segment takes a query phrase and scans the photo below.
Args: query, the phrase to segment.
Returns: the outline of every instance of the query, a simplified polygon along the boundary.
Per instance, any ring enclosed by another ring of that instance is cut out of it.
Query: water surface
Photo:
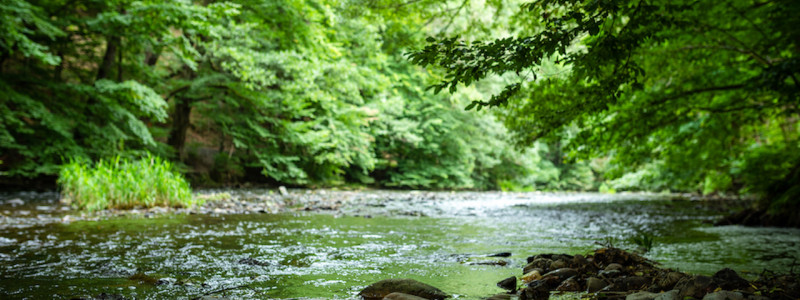
[[[656,242],[646,256],[670,268],[693,273],[710,274],[726,266],[752,275],[765,269],[788,272],[800,254],[800,231],[795,229],[749,228],[735,226],[713,227],[708,224],[729,211],[717,204],[655,195],[553,194],[531,193],[370,192],[292,191],[292,203],[313,199],[340,202],[339,210],[285,212],[277,214],[167,214],[149,218],[139,215],[70,222],[58,206],[55,194],[7,194],[0,196],[2,219],[0,223],[0,299],[93,297],[103,292],[145,299],[192,298],[210,293],[238,298],[354,298],[359,290],[372,282],[391,277],[407,277],[429,283],[459,298],[474,299],[502,292],[494,283],[504,278],[519,274],[527,256],[542,253],[585,253],[606,244],[628,249],[638,248],[630,239],[636,236],[653,236]],[[267,190],[243,190],[231,192],[240,199],[258,200]],[[501,260],[508,262],[506,266],[477,265],[473,263]],[[512,252],[509,258],[481,257],[496,252]],[[146,275],[131,279],[134,274]]]

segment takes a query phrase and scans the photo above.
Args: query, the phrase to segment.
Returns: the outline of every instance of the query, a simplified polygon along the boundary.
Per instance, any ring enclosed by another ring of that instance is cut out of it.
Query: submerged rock
[[[509,263],[507,261],[503,260],[486,260],[488,261],[483,261],[469,262],[468,265],[480,265],[499,266],[505,266]]]
[[[361,291],[359,292],[359,296],[366,300],[380,300],[392,293],[401,293],[420,297],[431,300],[441,300],[450,296],[437,288],[432,286],[412,279],[398,278],[392,278],[379,281],[370,285]]]
[[[511,277],[504,279],[497,283],[497,286],[503,289],[511,291],[511,290],[515,290],[517,286],[517,279],[515,276],[511,276]]]
[[[403,293],[395,292],[387,295],[382,299],[385,300],[426,300],[426,298],[424,298],[416,296]]]
[[[505,300],[518,299],[518,297],[517,295],[507,294],[497,294],[495,295],[494,295],[485,299],[486,300]]]
[[[244,264],[254,266],[269,266],[272,265],[268,262],[262,261],[252,258],[243,258],[238,261],[239,264]]]

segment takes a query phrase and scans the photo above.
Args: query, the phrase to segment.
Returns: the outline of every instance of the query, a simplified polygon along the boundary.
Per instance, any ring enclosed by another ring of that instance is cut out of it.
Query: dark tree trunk
[[[150,51],[146,51],[145,56],[145,64],[149,66],[154,66],[157,62],[160,56],[160,53],[155,53]]]
[[[175,97],[175,104],[171,119],[172,119],[172,126],[167,143],[175,149],[181,159],[183,158],[182,151],[184,146],[187,132],[190,125],[191,101],[192,100],[181,97]]]
[[[113,72],[114,63],[117,58],[117,53],[119,50],[120,37],[109,37],[107,43],[107,47],[97,74],[96,80],[106,79],[111,77],[111,73]]]
[[[64,64],[65,64],[62,51],[60,49],[56,54],[60,59],[60,60],[59,64],[55,67],[53,77],[54,80],[59,81],[61,80],[62,75],[64,68]]]

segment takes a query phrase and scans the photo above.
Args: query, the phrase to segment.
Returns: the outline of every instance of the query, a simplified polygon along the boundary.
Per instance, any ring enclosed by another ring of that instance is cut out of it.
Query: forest
[[[5,186],[53,185],[61,166],[71,160],[95,161],[114,156],[135,158],[150,154],[170,160],[196,186],[264,184],[316,187],[351,185],[411,189],[596,190],[609,192],[635,190],[764,196],[770,204],[797,204],[800,187],[800,154],[798,142],[798,4],[791,1],[765,2],[740,1],[675,3],[671,1],[605,2],[543,1],[529,3],[509,1],[386,1],[374,0],[308,1],[4,1],[2,5],[0,139],[0,179]]]

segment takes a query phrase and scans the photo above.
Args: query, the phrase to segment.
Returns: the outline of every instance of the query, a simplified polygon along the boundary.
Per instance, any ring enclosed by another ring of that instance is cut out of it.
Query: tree
[[[476,115],[461,110],[462,96],[433,96],[418,87],[432,80],[431,74],[404,58],[405,49],[421,44],[423,36],[433,31],[464,33],[477,27],[476,35],[492,28],[467,26],[476,14],[483,14],[483,2],[464,0],[411,1],[323,0],[140,1],[126,0],[55,1],[11,0],[0,3],[0,21],[5,29],[0,36],[0,182],[55,175],[66,158],[97,160],[118,155],[133,158],[151,152],[174,161],[197,183],[233,183],[251,180],[301,185],[332,184],[351,182],[418,188],[490,188],[529,171],[527,159],[510,146],[498,121],[490,114]],[[499,7],[493,15],[506,17],[510,10],[499,10],[503,1],[491,0],[488,7]]]
[[[659,172],[648,181],[668,188],[713,191],[737,190],[765,194],[774,209],[788,203],[797,206],[800,201],[800,157],[798,105],[800,101],[800,19],[800,5],[794,1],[591,1],[545,0],[523,4],[515,24],[519,28],[513,37],[467,43],[457,37],[428,39],[431,44],[411,55],[412,61],[423,66],[434,65],[443,69],[446,75],[443,81],[433,86],[436,91],[447,89],[453,91],[493,75],[515,73],[519,79],[491,98],[472,102],[466,109],[503,106],[499,111],[521,145],[541,138],[565,138],[572,158],[609,157],[612,168],[607,175],[613,178],[647,167],[656,167]]]

